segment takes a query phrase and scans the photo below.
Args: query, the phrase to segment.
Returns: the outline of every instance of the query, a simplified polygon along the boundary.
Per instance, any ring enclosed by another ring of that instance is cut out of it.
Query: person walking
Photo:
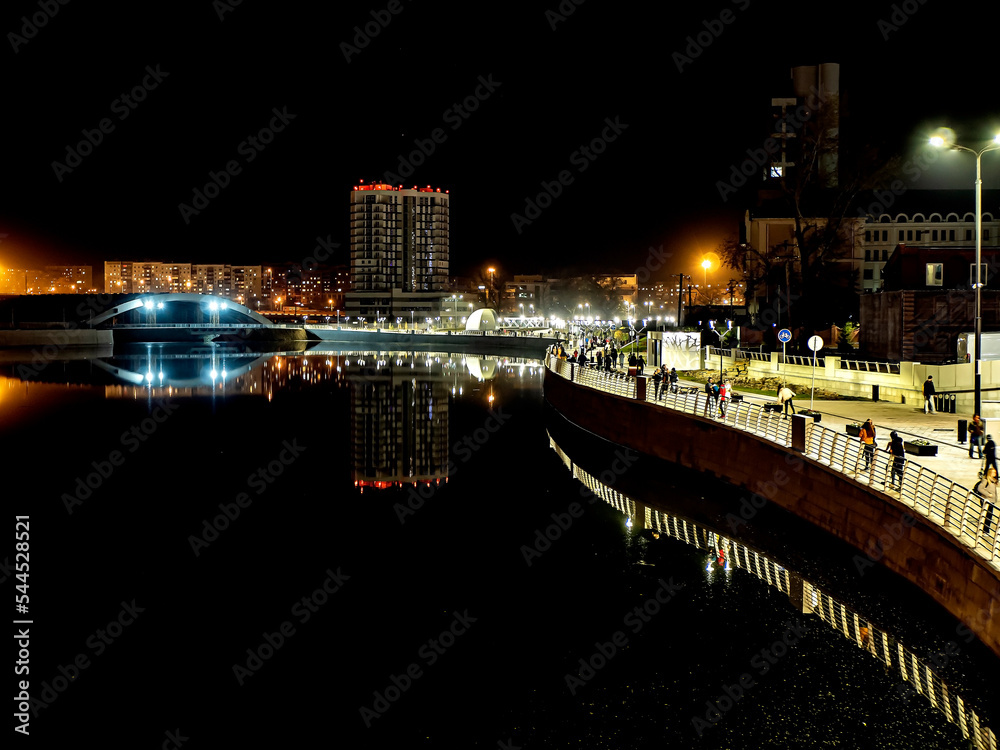
[[[659,400],[663,379],[663,373],[662,368],[657,368],[652,377],[654,385],[654,400]]]
[[[874,458],[874,451],[876,435],[876,431],[871,419],[869,418],[862,426],[859,433],[859,437],[862,443],[865,464],[864,471],[868,470]]]
[[[643,375],[646,364],[644,357],[640,354],[637,358],[637,375]]]
[[[905,462],[905,451],[902,439],[896,431],[892,431],[889,447],[889,451],[893,457],[891,482],[891,486],[896,489],[901,489],[902,480]]]
[[[993,518],[996,508],[998,492],[997,493],[998,474],[996,470],[990,467],[974,488],[973,492],[980,500],[985,515],[983,532],[989,535],[993,522]]]
[[[595,355],[596,365],[598,369],[602,369],[604,365],[603,361],[604,357],[603,353],[601,349],[597,349]]]
[[[714,414],[715,396],[715,390],[712,379],[710,378],[706,381],[705,390],[706,398],[705,405],[704,416],[708,417]]]
[[[979,415],[977,413],[969,425],[969,436],[970,440],[969,453],[969,458],[974,458],[973,453],[973,447],[978,448],[978,458],[983,459],[983,444],[984,426]]]
[[[783,405],[784,417],[786,420],[790,409],[793,416],[796,413],[792,401],[796,394],[788,388],[787,384],[783,384],[777,395],[778,399],[778,403]]]
[[[677,373],[676,368],[671,368],[669,375],[670,388],[672,393],[676,394],[678,391],[678,377]]]
[[[983,451],[984,451],[985,466],[988,470],[991,466],[994,471],[998,471],[996,460],[996,445],[991,435],[987,435]]]
[[[619,363],[619,367],[624,367],[625,357],[624,352],[623,350],[619,350],[618,359]]]
[[[935,388],[932,377],[929,375],[923,386],[923,394],[925,399],[924,412],[933,414],[935,412],[934,403]]]

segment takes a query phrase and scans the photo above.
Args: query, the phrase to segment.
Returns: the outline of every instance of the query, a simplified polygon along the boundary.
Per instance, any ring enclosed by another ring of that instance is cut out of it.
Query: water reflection
[[[278,392],[314,389],[349,390],[352,479],[356,487],[381,489],[406,484],[437,484],[448,480],[449,404],[455,398],[481,399],[486,408],[498,407],[498,387],[537,388],[543,374],[538,360],[515,357],[495,358],[410,350],[391,351],[347,350],[321,341],[301,351],[260,352],[241,346],[208,343],[203,345],[147,344],[76,360],[47,361],[38,367],[24,367],[16,352],[8,353],[5,365],[0,365],[0,393],[18,389],[22,398],[29,398],[32,386],[38,398],[47,398],[40,389],[42,383],[102,387],[106,399],[146,400],[151,408],[162,399],[210,397],[214,407],[215,401],[241,395],[273,399]]]
[[[896,692],[904,701],[919,693],[950,722],[958,727],[970,746],[982,750],[997,750],[997,738],[984,716],[975,710],[966,690],[959,684],[943,680],[937,668],[948,663],[953,643],[927,658],[920,658],[893,634],[852,609],[816,584],[730,536],[681,516],[658,510],[603,483],[574,462],[549,433],[549,444],[576,480],[623,515],[630,534],[647,533],[652,538],[671,537],[703,551],[706,577],[729,576],[734,569],[744,570],[788,597],[795,609],[805,614],[814,614],[853,646],[866,652],[897,680]]]

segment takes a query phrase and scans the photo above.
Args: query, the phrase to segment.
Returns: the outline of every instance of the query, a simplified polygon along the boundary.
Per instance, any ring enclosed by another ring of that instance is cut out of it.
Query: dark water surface
[[[725,517],[739,507],[740,492],[605,443],[570,426],[543,404],[540,367],[531,363],[428,353],[311,352],[305,355],[142,347],[109,359],[0,364],[0,431],[10,515],[30,515],[30,608],[31,630],[29,689],[35,702],[29,742],[42,748],[94,741],[109,747],[158,748],[182,735],[181,747],[710,748],[964,748],[996,726],[998,661],[920,591],[878,568],[860,577],[852,560],[856,552],[769,506],[733,532]],[[14,550],[7,548],[2,588],[15,597]]]

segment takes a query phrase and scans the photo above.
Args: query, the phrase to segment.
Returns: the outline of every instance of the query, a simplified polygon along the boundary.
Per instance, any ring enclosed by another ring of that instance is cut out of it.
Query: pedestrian
[[[865,463],[864,470],[868,470],[874,458],[874,451],[876,435],[876,431],[871,419],[869,418],[862,426],[859,432],[859,437],[862,443]]]
[[[669,376],[670,385],[672,393],[676,394],[678,391],[678,377],[677,373],[676,368],[671,368]]]
[[[923,393],[925,400],[924,409],[925,413],[935,413],[934,402],[935,388],[932,377],[929,375],[923,386]]]
[[[996,445],[991,435],[987,435],[984,448],[985,468],[989,468],[992,467],[994,471],[997,471],[996,454]]]
[[[628,360],[628,364],[630,368],[636,367],[637,363],[636,355],[634,353],[630,353]]]
[[[624,351],[620,350],[618,355],[619,367],[624,367],[625,358]]]
[[[597,349],[595,355],[596,365],[599,370],[603,367],[603,358],[604,356],[602,350]]]
[[[974,459],[973,452],[973,447],[978,448],[978,458],[983,459],[983,444],[984,426],[980,417],[977,413],[973,418],[969,426],[969,436],[970,440],[969,457]]]
[[[662,369],[658,368],[657,367],[652,378],[654,385],[654,400],[658,400],[660,396],[660,392],[663,380],[663,374]]]
[[[706,399],[705,403],[704,416],[708,417],[714,413],[715,396],[714,398],[715,391],[712,379],[710,378],[706,381],[705,389]]]
[[[990,533],[997,502],[997,491],[998,473],[991,467],[975,486],[973,491],[978,497],[985,512],[984,526],[983,530],[986,535]]]
[[[718,412],[720,417],[725,418],[729,391],[729,386],[728,382],[720,380],[718,402]]]
[[[893,457],[891,484],[892,488],[901,489],[902,480],[905,462],[905,451],[902,439],[896,431],[892,431],[889,446],[889,451]]]
[[[642,375],[644,371],[646,364],[644,357],[640,354],[637,358],[637,368],[638,366],[637,374]]]
[[[796,394],[788,388],[787,384],[783,384],[777,395],[778,399],[778,403],[783,405],[784,417],[786,420],[790,409],[793,416],[796,413],[792,401]]]

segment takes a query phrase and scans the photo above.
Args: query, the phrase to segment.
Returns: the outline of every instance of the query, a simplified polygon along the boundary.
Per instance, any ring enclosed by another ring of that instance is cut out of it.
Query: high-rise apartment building
[[[417,315],[439,311],[439,300],[448,293],[449,263],[449,193],[431,187],[406,189],[381,183],[356,185],[351,192],[351,270],[352,292],[347,295],[346,304],[348,314],[397,316],[412,311]]]

